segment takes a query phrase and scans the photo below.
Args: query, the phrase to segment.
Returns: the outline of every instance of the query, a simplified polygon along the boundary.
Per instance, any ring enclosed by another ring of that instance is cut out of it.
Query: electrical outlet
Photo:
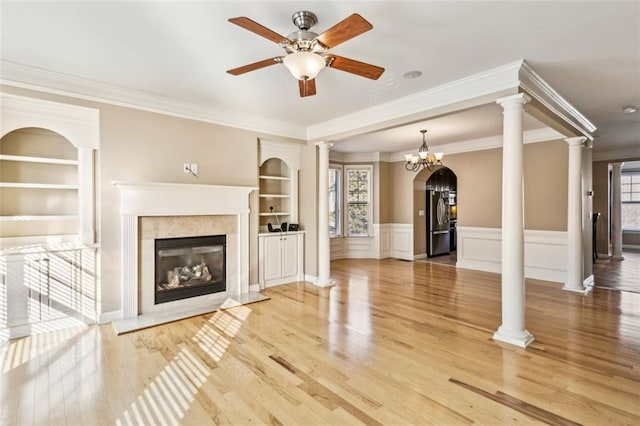
[[[187,163],[184,163],[183,166],[183,173],[191,173],[191,171],[190,169],[191,165]]]
[[[198,173],[198,164],[194,163],[192,163],[191,165],[190,163],[190,168],[193,175],[197,175]]]

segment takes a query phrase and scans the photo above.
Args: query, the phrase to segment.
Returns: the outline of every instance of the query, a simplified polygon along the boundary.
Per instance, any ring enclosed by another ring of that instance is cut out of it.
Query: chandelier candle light
[[[410,154],[405,154],[405,158],[406,162],[405,166],[406,170],[416,172],[422,169],[426,168],[431,171],[437,166],[442,166],[443,152],[437,152],[434,154],[430,154],[426,141],[426,134],[427,130],[419,130],[422,134],[422,143],[418,151],[418,155]]]

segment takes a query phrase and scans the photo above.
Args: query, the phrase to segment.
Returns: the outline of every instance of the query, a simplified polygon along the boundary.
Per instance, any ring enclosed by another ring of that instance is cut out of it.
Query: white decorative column
[[[524,104],[530,100],[526,94],[521,93],[507,97],[498,99],[497,103],[503,108],[502,211],[502,324],[494,334],[493,339],[522,347],[528,346],[535,338],[525,328],[525,292],[524,269],[524,231],[523,156],[523,132],[522,125]]]
[[[612,204],[611,208],[612,212],[611,222],[612,244],[612,258],[615,260],[624,260],[622,253],[622,229],[621,224],[622,220],[621,201],[621,168],[623,163],[612,163]]]
[[[330,248],[329,225],[329,209],[328,205],[329,189],[329,153],[332,143],[323,141],[317,143],[319,156],[318,167],[319,182],[318,189],[318,277],[316,285],[324,287],[330,286],[332,283],[330,276]]]
[[[586,137],[574,137],[565,139],[569,147],[568,182],[567,236],[567,278],[563,290],[586,294],[591,288],[585,290],[583,283],[583,231],[582,208],[583,197],[582,196],[582,151]]]

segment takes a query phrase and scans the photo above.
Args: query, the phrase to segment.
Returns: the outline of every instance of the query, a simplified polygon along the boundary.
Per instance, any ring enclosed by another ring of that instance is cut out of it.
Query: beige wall
[[[392,209],[393,211],[392,193],[394,189],[392,169],[391,163],[385,162],[376,163],[379,171],[378,175],[379,189],[378,193],[379,205],[378,219],[380,224],[392,223]]]
[[[563,140],[524,145],[525,207],[525,229],[535,230],[566,231],[567,217],[567,190],[568,148]],[[502,149],[490,149],[488,150],[446,155],[443,162],[457,175],[458,226],[501,228],[502,168]],[[418,216],[418,210],[424,209],[424,185],[432,172],[424,170],[416,174],[405,170],[403,162],[391,163],[391,174],[393,178],[393,188],[391,201],[393,205],[391,221],[395,223],[414,223],[414,254],[420,254],[426,251],[426,229],[424,216]]]
[[[103,313],[120,309],[120,218],[119,211],[120,195],[112,181],[143,181],[251,186],[258,187],[258,139],[283,140],[269,135],[138,110],[3,86],[3,92],[100,109],[100,148],[96,155],[97,171],[97,193],[98,239],[100,243],[101,265],[100,269],[102,305]],[[250,198],[251,215],[250,220],[250,284],[257,283],[257,223],[258,201],[257,194],[253,193]],[[200,166],[198,179],[182,172],[182,163],[196,163]],[[315,214],[309,219],[310,209],[304,209],[300,215],[300,223],[304,228],[307,220],[313,224]],[[302,172],[300,182],[301,189],[308,187],[307,179],[315,177]],[[174,202],[197,202],[197,200],[183,200],[177,193]],[[315,257],[306,264],[315,267]],[[312,241],[315,236],[308,236]]]

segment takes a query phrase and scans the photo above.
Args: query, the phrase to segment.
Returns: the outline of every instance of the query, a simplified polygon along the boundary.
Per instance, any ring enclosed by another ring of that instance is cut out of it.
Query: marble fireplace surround
[[[122,318],[112,323],[118,334],[213,311],[217,309],[267,299],[258,293],[249,293],[249,195],[256,187],[166,183],[114,182],[121,192],[121,281],[122,289],[121,306]],[[223,292],[155,305],[149,295],[154,286],[153,263],[153,238],[193,236],[201,232],[205,235],[227,234],[227,290]]]

